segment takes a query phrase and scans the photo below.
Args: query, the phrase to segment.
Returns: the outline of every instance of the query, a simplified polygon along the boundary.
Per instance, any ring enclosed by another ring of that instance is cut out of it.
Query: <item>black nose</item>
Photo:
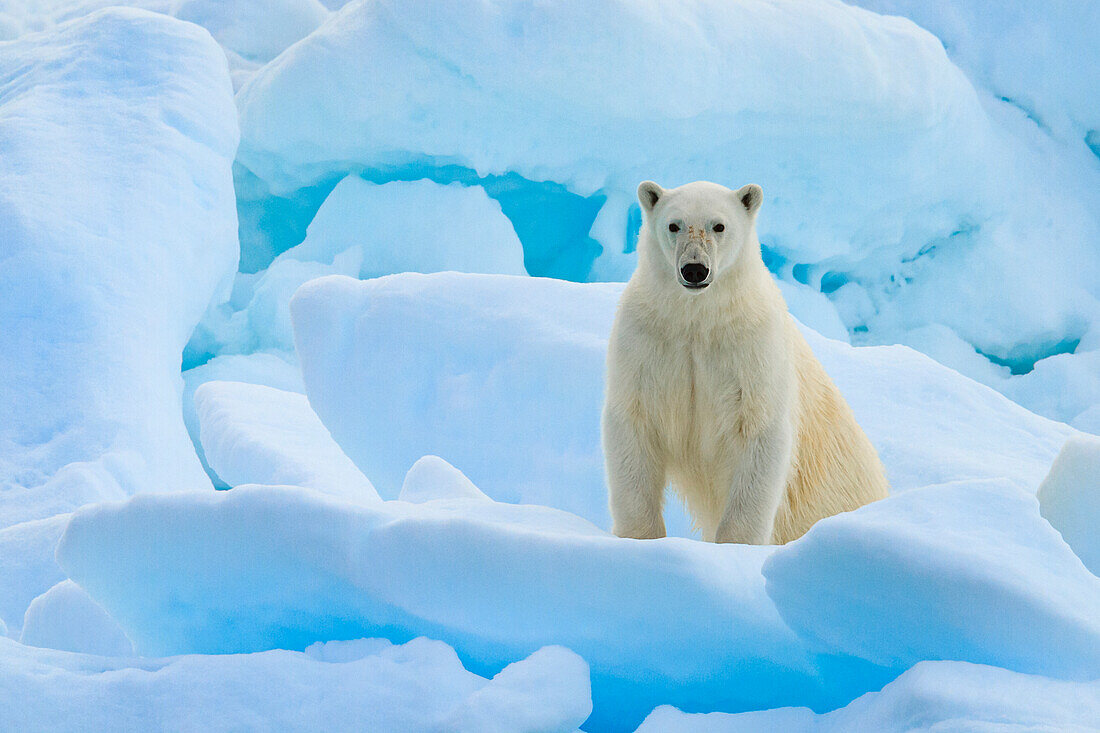
[[[698,284],[704,281],[709,274],[709,269],[704,265],[696,263],[690,263],[685,265],[681,269],[681,274],[685,282],[694,285]]]

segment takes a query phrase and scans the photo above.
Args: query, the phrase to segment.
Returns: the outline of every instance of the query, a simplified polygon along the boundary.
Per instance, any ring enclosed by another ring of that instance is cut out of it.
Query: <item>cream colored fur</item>
[[[682,497],[707,541],[762,544],[787,542],[801,536],[817,520],[887,496],[887,483],[877,454],[850,409],[796,327],[778,289],[762,261],[754,223],[763,193],[753,184],[736,191],[701,181],[667,191],[648,181],[638,188],[645,219],[638,243],[639,264],[621,298],[611,336],[602,429],[613,531],[623,537],[654,538],[666,535],[662,514],[665,487],[670,483]],[[680,274],[683,265],[700,263],[709,273],[705,288],[689,289]]]

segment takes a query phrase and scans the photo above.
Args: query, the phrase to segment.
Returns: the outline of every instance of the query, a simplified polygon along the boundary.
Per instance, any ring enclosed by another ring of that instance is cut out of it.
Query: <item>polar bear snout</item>
[[[685,287],[691,289],[699,289],[704,288],[709,285],[710,269],[704,264],[696,262],[689,262],[681,266],[680,271],[681,284]]]

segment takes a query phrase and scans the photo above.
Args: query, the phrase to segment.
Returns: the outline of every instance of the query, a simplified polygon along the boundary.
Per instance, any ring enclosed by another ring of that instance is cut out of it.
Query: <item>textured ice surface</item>
[[[184,388],[182,398],[183,414],[186,427],[204,468],[217,487],[228,488],[209,467],[199,437],[199,420],[194,401],[195,390],[202,384],[209,381],[232,381],[263,385],[286,391],[304,393],[300,372],[293,354],[275,351],[246,354],[228,354],[216,357],[207,362],[183,372]]]
[[[20,642],[26,645],[105,656],[133,656],[132,645],[116,622],[92,599],[78,585],[67,579],[34,599],[28,608],[24,619]]]
[[[1037,492],[1041,514],[1062,536],[1086,566],[1096,575],[1100,575],[1100,437],[1080,436],[1071,439],[1065,444]]]
[[[47,34],[25,37],[0,47],[0,139],[0,227],[5,248],[0,264],[0,350],[0,502],[0,526],[70,510],[84,502],[132,493],[210,486],[185,432],[180,407],[180,354],[202,312],[235,270],[237,246],[230,165],[238,137],[230,86],[221,50],[201,28],[166,17],[127,8],[99,12]]]
[[[868,693],[843,708],[819,716],[804,708],[786,708],[738,714],[685,714],[671,707],[659,707],[646,720],[637,733],[823,733],[855,731],[875,731],[879,733],[905,733],[916,730],[943,730],[991,733],[1008,730],[1090,731],[1100,719],[1100,682],[1073,683],[962,662],[928,661],[919,663],[878,692]]]
[[[949,659],[994,665],[1022,672],[1080,681],[1100,678],[1100,578],[1090,573],[1053,528],[1040,517],[1037,499],[1000,480],[960,482],[916,489],[819,522],[800,540],[776,550],[764,566],[768,592],[785,620],[797,633],[831,651],[848,654],[901,671],[924,659]]]
[[[565,648],[544,648],[510,666],[491,681],[465,670],[452,648],[438,641],[418,638],[400,646],[381,644],[339,661],[324,661],[322,649],[311,654],[282,650],[236,655],[193,655],[161,659],[113,659],[26,647],[0,638],[0,702],[5,724],[22,731],[103,730],[139,733],[165,727],[182,730],[233,731],[253,729],[289,730],[456,731],[569,731],[578,728],[592,708],[585,662]]]
[[[200,436],[206,457],[215,473],[230,486],[253,483],[260,484],[301,486],[357,502],[379,501],[379,497],[370,482],[345,455],[313,411],[304,395],[261,385],[222,381],[205,382],[196,390],[195,399],[200,428]]]
[[[69,520],[69,515],[64,514],[44,519],[30,521],[0,529],[0,616],[10,632],[18,632],[21,628],[25,612],[32,600],[66,578],[54,559],[55,547]]]
[[[481,187],[457,184],[441,185],[429,180],[373,184],[353,174],[342,180],[328,195],[310,223],[304,241],[275,258],[261,273],[239,275],[231,302],[208,313],[192,341],[191,350],[213,354],[249,353],[260,350],[294,351],[288,304],[295,290],[306,281],[332,273],[364,278],[406,271],[427,273],[447,270],[524,275],[524,253],[512,225]]]
[[[239,487],[230,491],[136,497],[125,504],[101,504],[78,512],[57,551],[62,567],[117,619],[142,654],[225,653],[305,647],[314,641],[384,635],[397,642],[423,634],[449,642],[472,671],[487,675],[547,644],[561,644],[580,654],[592,668],[594,694],[602,722],[620,729],[664,701],[692,708],[748,709],[786,704],[820,704],[824,694],[817,667],[766,597],[760,565],[774,548],[708,544],[680,539],[641,541],[612,538],[578,517],[544,507],[500,504],[479,499],[454,499],[415,504],[388,502],[364,507],[340,502],[302,489]],[[176,549],[164,555],[155,548],[166,545]]]
[[[233,64],[235,59],[254,64],[268,61],[288,46],[315,30],[329,15],[325,7],[316,0],[0,0],[0,39],[7,40],[30,32],[53,29],[60,23],[82,17],[109,6],[126,6],[170,15],[203,27],[222,45]]]
[[[352,170],[383,181],[458,166],[483,178],[505,173],[560,184],[579,196],[601,195],[605,200],[589,231],[604,248],[592,271],[569,276],[625,279],[633,266],[633,189],[648,177],[670,186],[703,177],[735,186],[754,180],[764,186],[766,201],[758,224],[772,270],[793,286],[831,295],[847,284],[869,302],[868,313],[842,312],[845,327],[864,341],[892,343],[928,323],[944,324],[981,352],[1022,372],[1044,357],[1064,350],[1100,319],[1096,242],[1100,240],[1100,169],[1085,142],[1051,133],[958,69],[937,37],[902,18],[881,16],[839,3],[765,0],[733,4],[699,0],[668,7],[608,0],[535,5],[517,0],[501,0],[472,7],[390,2],[355,3],[255,75],[238,96],[242,128],[241,165],[268,187],[272,200],[307,202],[314,187],[325,187]],[[1059,47],[1063,28],[1074,47],[1088,45],[1072,10],[1062,10],[1025,46],[1060,51],[1063,65],[1079,63]],[[1093,102],[1093,73],[1070,70],[1054,87],[1051,104],[1078,112]],[[964,21],[987,47],[1000,41],[999,29],[976,4]],[[1061,66],[1037,64],[1022,83],[1033,86]],[[577,48],[575,29],[594,27],[602,32]],[[1027,64],[1016,61],[993,74],[1008,79]],[[1009,56],[1001,51],[975,59],[992,67]],[[1020,22],[1013,37],[1031,32],[1032,24]],[[952,15],[935,9],[914,15]]]

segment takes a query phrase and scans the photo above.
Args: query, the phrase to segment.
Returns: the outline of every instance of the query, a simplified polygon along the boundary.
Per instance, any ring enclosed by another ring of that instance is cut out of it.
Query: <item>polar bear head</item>
[[[738,260],[755,242],[755,220],[762,201],[762,188],[755,184],[748,184],[735,191],[715,183],[700,181],[667,190],[652,181],[645,181],[638,186],[638,198],[644,214],[644,224],[650,239],[663,256],[659,261],[667,261],[670,275],[678,279],[679,284],[690,290],[701,291]]]

